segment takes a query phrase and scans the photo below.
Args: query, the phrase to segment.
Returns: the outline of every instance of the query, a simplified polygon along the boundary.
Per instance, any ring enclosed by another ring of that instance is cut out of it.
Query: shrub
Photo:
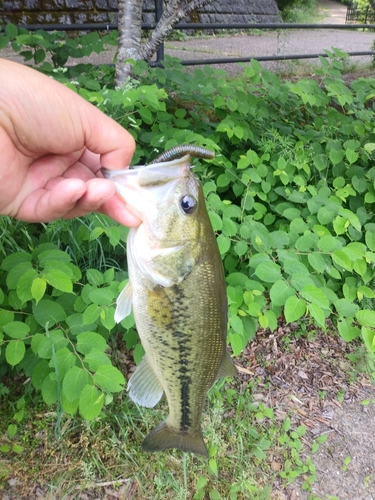
[[[134,79],[123,89],[113,89],[95,79],[92,67],[80,75],[59,71],[57,77],[127,128],[137,141],[134,164],[146,163],[159,152],[182,143],[193,143],[214,149],[216,156],[211,162],[201,162],[195,169],[203,184],[209,213],[224,264],[229,302],[229,342],[235,355],[239,355],[260,327],[276,330],[280,318],[305,325],[310,322],[324,329],[329,318],[345,341],[362,340],[371,360],[375,352],[374,272],[375,254],[375,186],[373,108],[375,80],[360,78],[347,86],[341,76],[345,54],[337,50],[328,53],[329,60],[322,58],[318,78],[286,83],[255,61],[244,67],[243,75],[233,80],[223,71],[210,68],[185,71],[177,59],[167,59],[164,69],[150,69],[145,62],[134,63]],[[86,419],[94,418],[115,392],[122,390],[125,381],[123,376],[112,364],[106,349],[122,331],[127,348],[132,349],[137,360],[143,355],[131,316],[117,326],[114,322],[115,301],[127,277],[123,246],[127,231],[105,218],[81,225],[74,233],[67,221],[39,228],[34,225],[13,234],[13,239],[21,235],[22,241],[8,250],[13,252],[3,260],[0,273],[0,326],[3,369],[23,370],[48,404],[57,402],[69,414],[79,410]],[[96,242],[93,256],[103,256],[99,266],[97,258],[88,263],[78,249]],[[103,81],[108,80],[111,71],[102,66]]]

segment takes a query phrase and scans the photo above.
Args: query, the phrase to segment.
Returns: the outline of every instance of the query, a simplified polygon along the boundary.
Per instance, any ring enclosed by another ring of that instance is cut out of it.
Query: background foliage
[[[346,342],[357,341],[369,370],[374,371],[375,336],[374,285],[375,242],[375,187],[373,107],[375,80],[360,78],[347,86],[341,74],[346,55],[338,50],[328,53],[329,59],[322,58],[317,78],[286,82],[254,61],[245,68],[242,76],[231,80],[224,71],[209,68],[184,71],[178,60],[168,58],[163,69],[151,69],[143,62],[134,63],[134,77],[121,90],[113,87],[113,68],[81,65],[70,68],[63,67],[71,41],[58,35],[28,34],[10,25],[0,40],[1,47],[9,43],[27,59],[40,63],[39,69],[61,81],[112,117],[132,133],[138,145],[133,164],[146,163],[163,150],[184,143],[198,144],[214,150],[217,156],[210,162],[202,162],[194,168],[204,186],[208,209],[225,267],[229,305],[229,343],[235,355],[239,355],[254,336],[259,325],[273,332],[283,316],[287,322],[299,322],[301,332],[310,322],[323,329],[330,320]],[[85,419],[93,420],[124,386],[126,380],[109,353],[120,337],[138,362],[143,354],[131,316],[116,326],[113,318],[116,298],[127,281],[125,252],[126,230],[103,216],[93,215],[76,221],[58,221],[49,225],[21,224],[1,217],[0,318],[1,352],[1,374],[23,372],[49,405],[55,404],[68,414],[80,413]],[[101,51],[103,40],[87,35],[74,41],[75,56],[86,55],[92,48]],[[44,60],[48,51],[53,64]]]

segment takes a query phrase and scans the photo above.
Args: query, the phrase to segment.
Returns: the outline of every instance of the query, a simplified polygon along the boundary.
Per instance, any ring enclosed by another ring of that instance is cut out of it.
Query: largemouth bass
[[[130,229],[127,241],[127,253],[129,282],[118,298],[115,319],[118,323],[130,313],[132,306],[138,332],[145,351],[145,356],[129,380],[128,387],[130,399],[142,406],[153,408],[165,392],[169,407],[169,417],[148,434],[141,445],[144,451],[152,452],[174,448],[207,456],[207,451],[203,438],[201,426],[201,415],[207,392],[216,379],[226,376],[234,376],[237,372],[226,348],[227,318],[227,300],[222,262],[206,208],[201,184],[191,170],[191,159],[189,154],[176,160],[158,163],[130,170],[112,171],[103,169],[104,176],[114,182],[118,193],[134,213],[143,221],[139,227]]]

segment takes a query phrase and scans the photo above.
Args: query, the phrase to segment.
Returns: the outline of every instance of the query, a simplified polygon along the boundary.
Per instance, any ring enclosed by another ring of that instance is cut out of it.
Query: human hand
[[[65,86],[25,66],[0,58],[0,214],[31,222],[47,222],[59,218],[72,218],[95,211],[104,213],[126,226],[137,226],[140,222],[116,195],[114,185],[102,176],[99,168],[122,169],[129,165],[135,146],[133,137],[117,123]]]

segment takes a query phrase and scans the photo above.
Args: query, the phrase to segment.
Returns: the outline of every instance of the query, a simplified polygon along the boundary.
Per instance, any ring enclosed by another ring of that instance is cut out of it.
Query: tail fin
[[[176,448],[185,452],[189,452],[205,456],[209,456],[204,442],[202,432],[200,428],[193,433],[183,432],[177,432],[169,427],[165,420],[155,428],[147,435],[142,444],[142,449],[147,452],[153,452],[166,450],[172,448]]]

